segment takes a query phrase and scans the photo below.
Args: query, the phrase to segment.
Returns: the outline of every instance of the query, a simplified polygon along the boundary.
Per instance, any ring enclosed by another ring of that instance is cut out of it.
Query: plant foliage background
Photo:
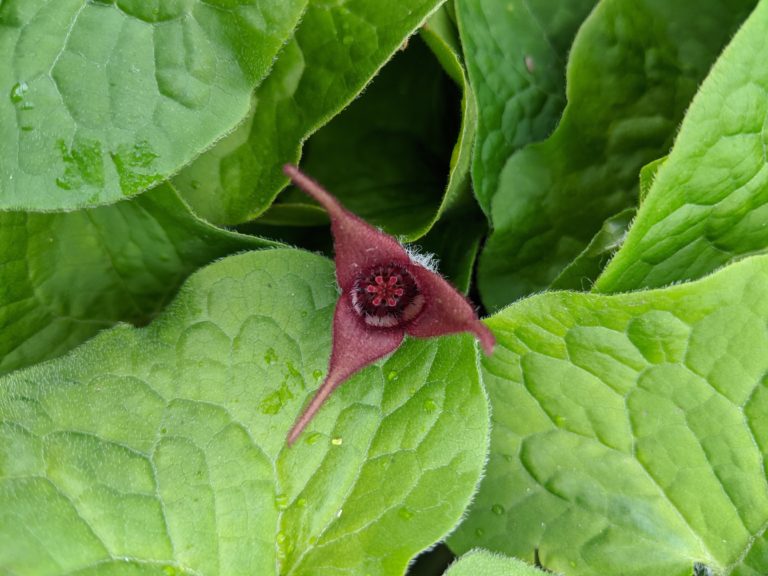
[[[7,575],[435,575],[529,575],[758,576],[768,573],[768,210],[768,0],[551,0],[344,0],[0,0],[0,461],[0,574]],[[327,370],[335,289],[327,215],[287,183],[280,167],[296,162],[362,217],[439,258],[439,270],[482,307],[498,342],[495,354],[483,358],[470,336],[407,341],[394,355],[358,373],[336,392],[294,448],[285,447],[286,431]]]

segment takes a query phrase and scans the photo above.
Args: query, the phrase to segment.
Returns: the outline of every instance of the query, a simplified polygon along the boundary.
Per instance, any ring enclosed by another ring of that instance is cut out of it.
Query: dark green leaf
[[[478,130],[472,172],[476,195],[483,209],[489,214],[492,199],[496,192],[500,172],[511,154],[529,143],[543,139],[552,132],[565,106],[565,61],[574,36],[597,0],[537,0],[533,2],[526,0],[460,0],[457,5],[461,36],[468,66],[470,82],[478,107]]]
[[[765,212],[768,199],[768,128],[768,61],[760,56],[768,47],[768,3],[762,2],[719,60],[694,100],[671,153],[660,169],[623,246],[597,283],[595,288],[605,293],[660,286],[703,276],[734,259],[764,251],[768,245],[768,217]]]
[[[629,227],[636,213],[635,208],[629,208],[606,220],[601,228],[584,250],[566,267],[552,283],[550,288],[555,289],[589,291],[609,260],[620,247],[623,242]]]
[[[145,324],[169,302],[184,279],[197,268],[225,255],[238,251],[274,245],[267,241],[218,229],[196,218],[169,185],[164,185],[131,201],[124,201],[110,206],[59,214],[30,214],[18,212],[0,212],[0,275],[4,279],[0,285],[0,374],[57,356],[81,343],[101,330],[121,321]]]
[[[514,155],[503,169],[497,194],[493,198],[491,217],[494,229],[479,260],[478,282],[484,304],[494,310],[520,297],[547,287],[571,260],[583,250],[608,217],[636,203],[639,168],[667,152],[689,102],[719,52],[754,5],[754,0],[707,0],[700,2],[669,2],[665,0],[603,0],[590,16],[575,39],[568,66],[568,105],[558,129],[547,141],[535,144]]]
[[[311,0],[293,39],[285,46],[266,81],[256,90],[251,117],[238,130],[181,172],[174,180],[184,196],[198,213],[210,221],[220,224],[237,224],[251,219],[266,210],[288,181],[281,169],[285,162],[298,163],[303,142],[355,98],[381,67],[435,8],[439,0],[405,0],[383,3],[378,0],[358,0],[354,2],[330,3],[323,0]]]

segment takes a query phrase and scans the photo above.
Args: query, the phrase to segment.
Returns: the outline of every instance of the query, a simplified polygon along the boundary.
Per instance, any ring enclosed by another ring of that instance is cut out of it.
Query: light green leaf
[[[483,360],[482,369],[492,406],[492,447],[486,475],[468,517],[448,543],[459,552],[479,545],[532,561],[536,549],[544,567],[573,576],[620,574],[624,576],[692,576],[696,562],[718,576],[768,574],[765,533],[768,522],[768,483],[764,461],[768,452],[768,391],[764,374],[768,373],[768,256],[746,259],[698,282],[656,290],[609,296],[575,293],[549,293],[514,304],[487,321],[499,342],[494,355]]]
[[[166,2],[134,0],[6,0],[0,7],[0,126],[0,208],[41,210],[68,209],[110,203],[140,192],[165,179],[230,130],[247,114],[253,89],[267,73],[278,50],[290,35],[307,0],[175,0]]]
[[[636,213],[635,208],[628,208],[607,219],[601,228],[584,250],[564,269],[552,283],[550,289],[589,291],[609,260],[620,247],[623,242],[629,227]]]
[[[480,475],[487,446],[487,408],[477,369],[475,344],[469,335],[408,342],[386,362],[367,368],[337,390],[294,448],[286,448],[285,437],[291,422],[322,379],[330,349],[331,316],[337,295],[330,261],[301,251],[274,249],[230,257],[193,275],[169,310],[147,328],[118,327],[103,333],[63,358],[0,378],[0,566],[13,574],[150,573],[319,576],[347,574],[402,574],[411,556],[443,536],[458,521]]]
[[[768,3],[762,2],[720,58],[691,105],[671,154],[660,169],[625,243],[596,284],[597,291],[612,292],[665,285],[673,282],[701,277],[734,259],[765,250],[768,245],[766,206],[768,199],[768,94],[768,61],[760,56],[768,49]]]
[[[658,172],[668,159],[668,156],[663,156],[643,166],[640,171],[639,194],[639,204],[642,204],[647,196],[654,182]]]
[[[280,169],[285,162],[298,163],[303,141],[353,100],[381,67],[435,8],[440,0],[406,0],[384,3],[374,0],[338,3],[310,0],[307,10],[292,40],[285,46],[266,81],[256,90],[252,115],[242,127],[182,171],[174,180],[184,196],[199,214],[215,224],[235,224],[244,222],[265,211],[288,181]]]
[[[462,0],[457,3],[457,15],[472,88],[478,106],[479,122],[472,172],[476,195],[485,212],[490,212],[491,201],[497,189],[499,175],[509,155],[531,142],[543,139],[552,132],[565,106],[565,63],[574,35],[595,4],[597,0],[539,0],[532,2],[525,0]]]
[[[585,248],[606,218],[636,203],[639,168],[668,151],[677,127],[695,91],[718,54],[756,1],[752,0],[716,0],[672,2],[665,0],[607,0],[600,2],[578,33],[568,64],[568,106],[556,132],[545,142],[537,143],[514,155],[504,167],[497,194],[493,198],[491,217],[494,229],[479,260],[478,283],[486,308],[497,309],[522,296],[545,288]]]
[[[183,280],[197,268],[225,255],[238,251],[275,245],[271,242],[218,229],[196,218],[169,185],[161,186],[135,199],[97,208],[58,214],[33,214],[18,212],[0,212],[0,276],[4,279],[0,284],[0,374],[57,356],[78,345],[101,330],[121,321],[145,324],[168,303]]]
[[[491,553],[485,550],[473,550],[462,557],[449,568],[444,576],[545,576],[547,574],[519,560]]]

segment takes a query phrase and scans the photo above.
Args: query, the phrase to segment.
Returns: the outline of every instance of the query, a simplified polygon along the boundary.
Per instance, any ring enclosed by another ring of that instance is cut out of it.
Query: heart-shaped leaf
[[[138,193],[167,178],[239,123],[248,112],[252,91],[268,71],[277,52],[292,32],[307,0],[7,0],[0,5],[0,177],[0,209],[69,209],[110,203]]]
[[[486,399],[479,380],[475,344],[469,335],[408,342],[386,362],[365,369],[337,390],[296,446],[288,449],[284,438],[294,418],[322,380],[329,353],[331,318],[336,297],[331,262],[297,250],[275,249],[226,258],[194,275],[162,317],[146,328],[117,327],[104,333],[62,358],[0,378],[0,568],[14,574],[257,574],[261,575],[402,574],[410,558],[446,534],[458,522],[480,475],[486,454],[488,430]]]
[[[468,517],[448,543],[459,552],[479,545],[532,561],[537,553],[544,567],[571,576],[618,574],[626,576],[689,576],[693,573],[748,576],[768,573],[766,530],[768,523],[768,480],[764,461],[768,453],[768,331],[768,256],[758,256],[736,263],[705,279],[660,290],[609,296],[575,293],[549,293],[516,303],[487,321],[498,338],[498,352],[483,360],[482,369],[491,400],[493,417],[491,455],[481,488]]]

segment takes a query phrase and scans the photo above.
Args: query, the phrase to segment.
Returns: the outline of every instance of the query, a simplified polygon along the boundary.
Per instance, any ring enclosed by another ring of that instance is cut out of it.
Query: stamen
[[[416,318],[424,307],[424,299],[413,275],[403,265],[393,263],[373,266],[359,275],[350,294],[354,308],[368,325],[380,328],[390,328],[403,325]]]

